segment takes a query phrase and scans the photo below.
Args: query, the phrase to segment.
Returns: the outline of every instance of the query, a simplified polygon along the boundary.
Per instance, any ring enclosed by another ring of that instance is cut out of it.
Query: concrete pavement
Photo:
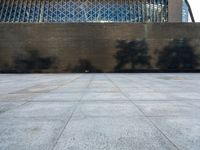
[[[200,144],[200,74],[0,74],[0,149],[3,150],[98,150],[189,150],[199,150]]]

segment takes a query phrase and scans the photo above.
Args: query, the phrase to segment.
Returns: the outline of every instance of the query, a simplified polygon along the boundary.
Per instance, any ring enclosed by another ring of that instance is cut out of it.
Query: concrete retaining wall
[[[0,72],[85,72],[124,72],[147,71],[196,71],[200,69],[200,24],[181,24],[177,23],[161,24],[124,24],[108,23],[102,24],[82,23],[80,24],[0,24]]]

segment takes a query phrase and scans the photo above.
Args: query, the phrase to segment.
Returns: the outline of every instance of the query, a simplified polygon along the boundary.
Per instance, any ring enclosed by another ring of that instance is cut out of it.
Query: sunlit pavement
[[[0,149],[3,150],[93,150],[170,150],[176,149],[185,150],[200,150],[200,74],[13,74],[9,75],[5,74],[0,74]]]

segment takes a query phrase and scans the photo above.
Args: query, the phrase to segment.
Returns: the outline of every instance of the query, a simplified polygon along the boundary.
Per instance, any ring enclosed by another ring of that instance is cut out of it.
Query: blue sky
[[[189,0],[190,4],[192,8],[192,10],[194,14],[195,20],[196,22],[200,22],[200,0]]]

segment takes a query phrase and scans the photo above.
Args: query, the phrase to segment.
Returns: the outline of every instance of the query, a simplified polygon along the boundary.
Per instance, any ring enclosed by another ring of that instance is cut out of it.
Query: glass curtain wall
[[[133,22],[137,23],[142,22],[168,22],[168,0],[0,0],[0,22],[45,22],[49,23],[53,22],[57,23],[61,22],[65,23],[70,22]]]
[[[182,11],[182,22],[188,22],[189,20],[189,11],[187,6],[184,0],[183,0]]]

